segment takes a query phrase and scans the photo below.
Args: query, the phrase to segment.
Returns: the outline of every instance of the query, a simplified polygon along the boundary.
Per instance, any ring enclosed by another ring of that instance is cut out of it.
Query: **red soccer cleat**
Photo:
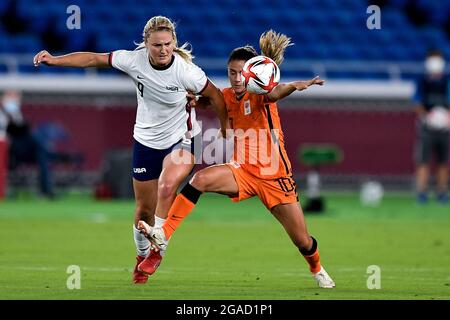
[[[148,275],[143,273],[138,270],[138,265],[145,260],[145,257],[139,256],[137,256],[136,259],[137,260],[133,273],[133,283],[136,284],[144,284],[146,283],[148,279]]]
[[[162,260],[162,255],[161,257],[160,251],[152,250],[151,250],[149,254],[147,256],[137,267],[138,271],[145,274],[147,277],[155,272],[159,266]]]

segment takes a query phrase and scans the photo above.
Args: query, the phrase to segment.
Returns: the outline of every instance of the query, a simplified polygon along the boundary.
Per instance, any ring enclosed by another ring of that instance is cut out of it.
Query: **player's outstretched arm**
[[[42,64],[50,66],[73,67],[79,67],[83,68],[90,67],[109,67],[109,54],[86,52],[78,52],[72,53],[65,55],[59,56],[55,56],[51,55],[47,50],[43,50],[34,56],[33,60],[34,66],[38,67],[41,63]]]
[[[325,81],[316,76],[316,77],[310,80],[306,81],[296,81],[284,84],[280,84],[274,88],[271,92],[267,94],[267,96],[271,102],[275,102],[284,98],[291,94],[295,91],[301,91],[306,89],[310,86],[315,85],[323,85]]]

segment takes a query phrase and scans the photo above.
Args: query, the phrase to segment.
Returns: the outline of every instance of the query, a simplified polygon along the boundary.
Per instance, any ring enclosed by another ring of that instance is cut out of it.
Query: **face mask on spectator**
[[[4,98],[2,104],[3,102],[3,107],[4,111],[10,115],[14,122],[18,123],[22,122],[22,115],[21,113],[19,101],[17,99],[9,98]]]
[[[440,74],[444,72],[445,68],[445,61],[442,57],[436,56],[431,56],[433,57],[428,57],[425,62],[425,67],[427,74],[432,74],[432,75],[436,74]]]

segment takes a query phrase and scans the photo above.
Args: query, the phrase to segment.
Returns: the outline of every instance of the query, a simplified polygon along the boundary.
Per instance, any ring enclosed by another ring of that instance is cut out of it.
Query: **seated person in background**
[[[1,101],[1,106],[3,113],[7,115],[8,120],[7,133],[9,140],[9,153],[8,170],[15,170],[20,164],[37,164],[39,169],[39,188],[41,193],[44,197],[53,198],[54,194],[50,165],[52,161],[65,162],[76,161],[80,158],[77,154],[73,156],[56,152],[50,149],[48,142],[44,139],[42,134],[36,135],[32,133],[29,123],[25,120],[21,110],[21,93],[14,91],[5,92]]]

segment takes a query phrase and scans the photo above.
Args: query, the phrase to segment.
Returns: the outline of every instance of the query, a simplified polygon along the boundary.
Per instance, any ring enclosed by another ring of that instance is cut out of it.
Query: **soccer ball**
[[[364,183],[363,182],[360,193],[360,200],[362,205],[365,206],[370,206],[374,207],[378,206],[381,202],[384,194],[384,189],[380,182],[374,181],[369,181]]]
[[[252,58],[246,62],[243,68],[242,73],[242,80],[243,84],[248,91],[252,93],[261,94],[266,94],[272,91],[273,88],[279,84],[280,76],[280,71],[278,65],[271,59],[267,57],[261,55]]]

